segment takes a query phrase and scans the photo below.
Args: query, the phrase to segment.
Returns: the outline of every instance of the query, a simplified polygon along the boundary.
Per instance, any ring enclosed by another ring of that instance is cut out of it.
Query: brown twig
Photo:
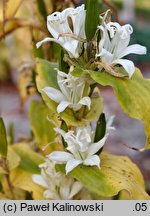
[[[4,37],[11,33],[15,30],[22,27],[29,27],[34,29],[38,29],[39,30],[45,34],[47,34],[47,31],[46,31],[41,27],[37,25],[36,25],[33,23],[28,22],[28,20],[24,19],[14,18],[10,18],[12,19],[4,20],[3,23],[4,27],[6,26],[7,22],[14,22],[14,27],[13,27],[8,30],[4,29],[4,33],[3,31],[1,35],[0,33],[0,40],[6,38]]]
[[[58,39],[61,37],[69,37],[84,43],[86,42],[86,39],[83,38],[76,35],[77,34],[69,33],[61,33],[60,35],[59,33]]]
[[[141,148],[131,147],[124,143],[122,145],[126,146],[126,147],[135,151],[141,152],[145,151],[145,148]]]

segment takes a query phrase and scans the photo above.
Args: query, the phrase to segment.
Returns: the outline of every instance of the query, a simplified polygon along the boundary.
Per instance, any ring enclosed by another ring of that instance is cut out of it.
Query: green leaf
[[[8,129],[9,143],[9,144],[13,144],[14,142],[14,124],[12,123],[11,122]]]
[[[94,80],[100,84],[105,86],[108,85],[112,86],[112,87],[119,102],[122,108],[130,117],[135,118],[144,122],[145,130],[147,137],[146,149],[150,149],[150,79],[144,79],[139,69],[136,69],[131,79],[123,78],[117,78],[108,74],[109,73],[101,72],[90,72],[91,76]]]
[[[8,149],[7,145],[8,147],[6,132],[5,126],[2,118],[0,116],[0,154],[5,157],[7,156],[7,147]]]
[[[37,0],[37,3],[38,9],[41,15],[42,15],[45,21],[47,18],[47,12],[44,0]]]
[[[83,118],[84,118],[85,121],[92,121],[97,119],[101,113],[103,109],[103,99],[99,96],[92,96],[91,99],[91,109],[88,111],[86,113]]]
[[[7,173],[4,169],[5,168],[0,167],[0,175],[4,174],[8,174]]]
[[[58,66],[56,63],[53,63],[43,59],[37,58],[36,62],[37,76],[36,80],[37,82],[37,86],[40,93],[42,89],[43,88],[47,86],[50,86],[54,88],[59,88],[57,82],[57,71],[54,69],[59,67]]]
[[[35,45],[35,43],[36,43],[34,39],[33,40],[32,53],[35,59],[36,58],[44,58],[44,53],[42,47],[41,49],[37,49]]]
[[[21,160],[20,161],[19,168],[20,168],[25,171],[32,173],[40,173],[40,167],[39,169],[38,165],[44,162],[44,158],[39,154],[35,152],[31,149],[27,143],[19,143],[12,146],[12,147],[14,151],[18,154]]]
[[[128,157],[124,156],[115,156],[110,154],[104,153],[102,153],[101,156],[101,169],[100,169],[96,167],[91,167],[80,165],[70,172],[68,175],[73,177],[79,181],[91,192],[99,196],[107,197],[111,197],[117,195],[120,191],[124,190],[128,191],[129,195],[130,195],[130,199],[140,199],[145,200],[150,198],[146,192],[145,191],[144,185],[144,181],[141,173],[135,164],[131,162],[131,161]],[[64,167],[64,165],[58,165],[57,164],[56,169],[62,172],[65,172]]]
[[[77,65],[71,73],[73,76],[80,77],[86,80],[88,84],[89,83],[91,85],[95,84],[95,83],[91,77],[90,74],[90,70],[88,70],[78,66]]]
[[[54,152],[56,145],[54,142],[55,134],[53,128],[55,127],[54,124],[49,121],[48,121],[47,117],[56,122],[57,120],[58,119],[54,119],[49,109],[43,103],[36,101],[32,101],[30,105],[29,112],[29,117],[32,130],[35,137],[36,142],[37,142],[39,147],[43,150],[43,147],[47,145],[48,143],[52,143],[45,149],[44,153],[47,154],[48,154],[53,150]]]
[[[95,120],[100,113],[101,111],[101,101],[99,98],[98,101],[94,99],[92,99],[92,103],[90,111],[86,111],[85,114],[82,114],[82,118],[77,119],[79,118],[76,116],[75,115],[71,109],[67,108],[65,112],[62,112],[60,116],[61,116],[62,119],[66,122],[68,126],[82,127],[86,126],[89,121]]]
[[[82,118],[79,120],[78,121],[78,117],[76,117],[72,111],[72,110],[67,108],[65,112],[62,112],[61,117],[68,125],[71,125],[77,127],[82,127],[86,126],[88,122],[96,120],[102,111],[103,107],[102,98],[99,96],[95,97],[91,97],[91,108],[89,111],[88,108],[85,108],[85,110],[82,114]],[[82,110],[81,111],[82,113]]]
[[[52,110],[56,110],[57,106],[56,102],[53,101],[49,99],[49,97],[41,90],[45,87],[50,86],[57,89],[59,88],[57,82],[57,74],[56,70],[53,69],[56,68],[57,68],[57,64],[49,62],[45,60],[37,58],[36,65],[36,70],[37,74],[36,78],[36,82],[38,90],[41,94],[44,100],[44,101],[48,107]]]
[[[94,142],[98,142],[100,140],[105,136],[106,130],[106,123],[105,114],[103,113],[102,112],[97,122],[96,130],[95,135]]]
[[[68,128],[66,123],[64,123],[66,122],[62,120],[61,127],[61,129],[65,131],[66,132],[68,132]],[[61,137],[63,146],[66,148],[68,146],[67,143],[67,141],[66,143],[63,137]]]
[[[38,91],[41,92],[43,99],[46,104],[51,110],[52,114],[55,114],[53,115],[58,116],[57,112],[56,114],[56,109],[58,105],[58,104],[50,99],[42,90],[44,87],[49,86],[54,88],[59,89],[57,82],[57,72],[52,68],[56,67],[56,65],[45,60],[39,59],[37,61],[37,76],[36,80]],[[58,115],[66,122],[68,126],[75,126],[77,127],[86,125],[88,121],[95,120],[99,116],[102,111],[102,100],[100,96],[99,97],[95,97],[91,98],[92,102],[90,111],[86,111],[80,120],[76,117],[74,111],[69,108],[68,108],[63,112]]]
[[[64,72],[67,73],[69,72],[69,66],[64,60],[64,51],[61,47],[59,59],[59,70]]]
[[[92,40],[95,34],[99,21],[99,0],[86,0],[86,14],[85,27],[86,37],[88,41]]]

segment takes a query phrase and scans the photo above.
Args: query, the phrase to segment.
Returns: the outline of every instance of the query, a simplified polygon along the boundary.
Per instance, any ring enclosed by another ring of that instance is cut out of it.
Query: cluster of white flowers
[[[45,163],[39,165],[39,166],[41,170],[41,174],[40,175],[36,174],[32,176],[33,181],[41,186],[47,190],[44,191],[44,195],[45,199],[65,200],[68,200],[73,198],[82,188],[83,187],[81,183],[77,181],[70,177],[60,173],[61,172],[56,172],[55,168],[55,164],[54,162],[47,159]]]
[[[102,62],[105,62],[110,65],[113,66],[117,64],[122,65],[126,72],[128,73],[129,77],[131,77],[135,70],[134,62],[126,59],[121,59],[125,56],[132,53],[141,55],[146,53],[146,47],[136,44],[129,46],[130,38],[131,33],[132,34],[133,30],[132,26],[128,24],[126,25],[120,26],[120,24],[115,22],[111,22],[107,23],[105,21],[106,16],[102,17],[100,15],[100,19],[103,19],[101,25],[97,26],[97,31],[101,31],[101,39],[98,43],[96,48],[98,52],[95,54],[95,58]],[[85,24],[86,10],[84,9],[84,5],[80,6],[75,9],[73,8],[68,8],[61,12],[56,12],[51,15],[47,17],[47,27],[49,31],[54,38],[47,38],[37,43],[37,47],[40,47],[44,42],[51,41],[58,43],[68,52],[69,56],[73,58],[77,58],[81,55],[83,47],[86,48]],[[69,17],[71,19],[72,27],[69,21]],[[97,42],[97,38],[95,36],[95,42]]]
[[[40,165],[41,171],[41,175],[33,175],[33,181],[47,189],[44,193],[45,198],[60,199],[70,199],[80,191],[83,186],[72,178],[55,171],[55,163],[66,163],[65,169],[67,174],[80,164],[88,166],[96,166],[100,168],[100,158],[97,154],[103,146],[109,134],[110,129],[114,129],[111,125],[114,118],[110,118],[106,125],[106,132],[103,138],[94,144],[95,132],[89,122],[87,126],[83,127],[73,128],[67,132],[57,127],[54,130],[63,137],[64,140],[67,144],[65,151],[55,151],[48,155],[48,159],[45,163]],[[95,62],[100,62],[102,66],[105,64],[113,67],[116,65],[122,65],[130,79],[136,69],[132,61],[125,59],[121,59],[125,56],[132,53],[137,54],[146,54],[146,48],[137,44],[129,46],[130,36],[133,31],[132,27],[128,24],[123,26],[115,22],[110,22],[106,21],[107,12],[103,17],[100,16],[101,25],[97,26],[97,30],[93,39],[93,43],[95,46]],[[66,9],[62,12],[56,12],[47,17],[47,27],[53,38],[47,38],[37,43],[37,47],[39,47],[45,42],[51,41],[60,44],[68,54],[69,58],[78,59],[83,52],[86,51],[87,45],[85,30],[85,25],[86,11],[83,5],[75,9],[71,8]],[[56,69],[57,73],[57,77],[58,89],[51,87],[46,87],[42,89],[47,96],[58,104],[57,109],[57,113],[61,113],[68,107],[75,112],[80,110],[82,106],[86,106],[90,111],[91,105],[91,100],[89,96],[89,90],[86,86],[86,83],[84,79],[80,77],[75,77],[69,72],[68,74]],[[97,35],[101,36],[99,42],[97,36]]]
[[[70,74],[67,74],[61,71],[57,70],[57,80],[60,90],[50,87],[45,87],[43,90],[47,95],[50,99],[54,100],[55,102],[59,104],[57,107],[57,112],[60,113],[62,112],[68,107],[72,108],[75,111],[77,111],[84,105],[88,107],[88,109],[90,109],[91,101],[90,97],[86,96],[84,98],[83,94],[85,86],[85,82],[82,78],[78,78],[73,76],[69,73]],[[87,94],[89,93],[88,91]]]
[[[68,150],[68,152],[56,151],[52,152],[48,157],[50,159],[57,162],[66,163],[66,173],[70,172],[72,170],[80,164],[82,164],[88,166],[94,166],[100,167],[100,157],[96,154],[103,146],[109,134],[110,130],[114,129],[111,125],[113,121],[113,115],[108,121],[107,123],[106,132],[105,136],[100,140],[98,142],[94,143],[95,132],[93,131],[91,126],[89,125],[86,127],[82,128],[78,128],[77,127],[75,131],[72,131],[66,132],[58,128],[55,128],[55,131],[60,134],[64,139],[68,145],[66,149]]]
[[[102,148],[108,136],[108,132],[111,127],[112,119],[107,124],[107,128],[105,136],[100,140],[96,143],[94,143],[94,139],[95,133],[90,124],[89,124],[83,128],[80,127],[73,130],[66,132],[59,128],[55,128],[55,131],[61,135],[64,139],[67,144],[67,152],[57,151],[52,152],[48,157],[49,159],[54,161],[58,163],[66,163],[66,174],[72,170],[80,164],[88,166],[94,166],[100,167],[100,158],[96,153]],[[41,46],[44,42],[51,41],[55,42],[61,45],[66,51],[69,55],[70,58],[77,58],[81,55],[83,47],[86,49],[85,22],[86,12],[83,5],[75,9],[71,8],[66,9],[62,12],[56,12],[51,15],[47,17],[47,27],[49,31],[54,38],[47,38],[37,43],[37,47]],[[86,88],[86,93],[85,90],[85,80],[80,77],[75,77],[69,72],[68,74],[56,69],[57,73],[57,81],[59,89],[51,87],[46,87],[42,89],[47,96],[58,104],[57,109],[57,113],[63,112],[67,107],[71,108],[75,112],[79,110],[83,105],[88,107],[89,111],[91,107],[91,100],[89,96],[89,89]],[[105,26],[98,26],[97,29],[102,31],[103,33],[101,40],[98,45],[96,54],[94,58],[101,58],[101,62],[107,60],[107,54],[109,50],[106,46],[107,41],[109,36],[108,31],[110,32],[111,38],[115,38],[118,34],[109,24]],[[126,38],[125,32],[128,36],[129,31],[119,33],[120,36]],[[109,40],[109,46],[111,43],[113,44],[110,52],[114,52],[114,48],[115,44]],[[114,64],[114,60],[112,57],[108,62]],[[45,174],[45,170],[42,170],[42,174],[43,178]],[[120,32],[118,26],[118,31]],[[115,56],[117,55],[115,52]]]
[[[59,44],[69,53],[70,57],[78,58],[82,51],[82,47],[83,45],[82,41],[85,37],[85,27],[84,29],[85,22],[85,18],[86,14],[84,9],[84,5],[82,5],[82,6],[75,9],[73,8],[68,8],[61,12],[56,12],[51,15],[50,14],[47,18],[47,27],[49,31],[54,38],[46,38],[43,40],[37,43],[37,47],[39,47],[45,42],[51,41]],[[69,19],[67,18],[70,18],[72,23],[69,23]],[[79,42],[79,38],[81,39]]]
[[[135,67],[132,61],[125,59],[121,59],[125,56],[129,54],[137,54],[141,55],[142,54],[146,54],[146,48],[143,46],[136,44],[128,46],[130,41],[130,35],[132,34],[133,30],[132,26],[128,24],[121,26],[118,23],[114,22],[109,22],[107,25],[104,21],[104,25],[98,26],[98,28],[102,33],[102,37],[100,42],[99,43],[98,48],[98,52],[95,57],[100,57],[101,61],[111,65],[115,65],[117,64],[122,65],[130,77],[131,77],[135,70]]]

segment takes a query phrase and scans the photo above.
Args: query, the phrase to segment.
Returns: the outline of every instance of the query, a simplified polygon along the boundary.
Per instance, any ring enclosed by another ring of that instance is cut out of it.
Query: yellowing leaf
[[[136,70],[131,79],[121,78],[117,78],[108,74],[109,73],[101,72],[90,72],[92,78],[97,82],[104,86],[109,85],[113,87],[116,96],[123,110],[131,117],[135,118],[144,122],[145,130],[147,137],[147,141],[146,148],[150,150],[150,79],[144,79],[139,69],[136,69]]]
[[[131,200],[132,199],[142,199],[140,200],[146,199],[150,199],[150,198],[146,192],[145,193],[145,188],[143,176],[138,168],[128,157],[124,156],[117,156],[106,153],[102,153],[101,156],[101,167],[102,171],[106,174],[107,178],[112,186],[116,192],[118,191],[125,190],[129,192]]]
[[[32,180],[32,175],[40,172],[39,164],[43,163],[44,162],[44,158],[39,154],[35,152],[30,148],[28,144],[24,143],[19,143],[14,145],[13,144],[12,148],[19,156],[21,160],[20,159],[20,163],[18,167],[10,171],[10,180],[12,185],[17,189],[26,190],[24,191],[32,192],[33,194],[33,198],[36,199],[43,199],[43,189],[39,186],[35,184],[34,183]]]
[[[80,165],[68,174],[71,176],[75,178],[83,184],[90,192],[94,193],[99,196],[107,197],[111,197],[118,194],[120,191],[124,190],[128,191],[129,195],[130,195],[130,199],[142,199],[140,200],[150,199],[148,195],[145,191],[144,185],[144,181],[142,175],[136,165],[133,163],[131,161],[128,157],[122,156],[115,156],[110,154],[104,153],[103,152],[100,156],[101,160],[101,169],[100,169],[96,167],[89,167],[81,165]],[[63,165],[57,165],[57,169],[63,172],[65,172],[64,167]]]
[[[35,94],[36,93],[36,89],[32,82],[33,82],[32,73],[32,69],[30,68],[25,68],[24,71],[23,69],[19,75],[18,85],[20,98],[21,100],[21,102],[23,105],[30,96]]]
[[[14,187],[19,188],[26,191],[31,192],[32,194],[33,199],[40,200],[44,199],[43,194],[43,188],[36,184],[32,181],[32,173],[30,173],[21,169],[18,168],[12,171],[10,176],[11,180],[12,183]]]
[[[5,193],[0,193],[0,200],[8,200],[11,199],[4,194]]]
[[[44,152],[45,154],[46,155],[55,150],[60,150],[60,145],[58,145],[54,143],[55,135],[54,129],[55,125],[49,121],[48,121],[47,117],[48,117],[52,120],[58,121],[59,120],[55,119],[54,118],[51,114],[50,110],[42,103],[37,101],[32,101],[30,106],[29,113],[30,121],[32,130],[36,140],[40,148],[43,150],[43,147],[50,143],[49,145]]]
[[[39,154],[35,152],[31,149],[27,143],[19,143],[12,146],[12,147],[14,151],[18,154],[21,160],[19,166],[19,167],[26,171],[27,171],[31,173],[39,173],[40,171],[40,167],[39,169],[38,165],[44,162],[44,158]]]
[[[1,166],[0,169],[0,174],[7,174],[7,173]]]
[[[21,159],[17,153],[13,150],[12,146],[9,146],[8,151],[8,155],[7,155],[9,170],[15,169],[18,165],[19,166]]]
[[[20,28],[22,25],[23,23],[24,22],[19,19],[18,19],[15,18],[10,20],[6,22],[5,21],[5,25],[2,23],[0,23],[0,40],[12,32],[18,28]],[[2,26],[4,25],[4,27]]]
[[[86,112],[88,113],[83,117],[86,121],[92,121],[97,119],[101,113],[103,109],[103,101],[101,97],[99,96],[95,97],[91,97],[91,107],[90,111]]]
[[[14,199],[17,200],[24,200],[25,198],[25,191],[18,188],[14,187],[12,182],[11,181],[9,177],[10,182],[8,185],[8,180],[7,182],[6,178],[3,178],[1,182],[2,184],[3,192],[4,196],[10,200]]]
[[[31,22],[31,21],[23,19],[17,18],[12,18],[10,19],[6,21],[5,20],[5,25],[1,22],[0,23],[0,40],[4,38],[4,37],[8,35],[17,29],[23,27],[31,27],[36,29],[40,29],[41,31],[45,31],[44,30],[34,23]],[[4,27],[2,26],[4,25]]]
[[[57,71],[54,69],[59,67],[57,65],[56,63],[49,62],[43,59],[39,59],[39,57],[36,62],[37,73],[37,77],[36,79],[38,87],[39,92],[41,92],[42,89],[47,86],[50,86],[54,88],[59,88],[57,82]]]
[[[21,4],[23,1],[24,0],[15,0],[15,3],[14,0],[5,0],[4,3],[4,9],[3,7],[5,17],[3,18],[7,19],[14,16],[19,8]]]

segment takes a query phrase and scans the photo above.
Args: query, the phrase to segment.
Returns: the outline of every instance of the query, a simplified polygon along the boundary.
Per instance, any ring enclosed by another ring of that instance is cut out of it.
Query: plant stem
[[[8,161],[6,157],[2,157],[2,166],[5,171],[6,171],[6,175],[5,173],[4,175],[6,179],[7,184],[10,191],[12,197],[10,198],[15,199],[13,188],[13,187],[10,181],[9,172]]]

